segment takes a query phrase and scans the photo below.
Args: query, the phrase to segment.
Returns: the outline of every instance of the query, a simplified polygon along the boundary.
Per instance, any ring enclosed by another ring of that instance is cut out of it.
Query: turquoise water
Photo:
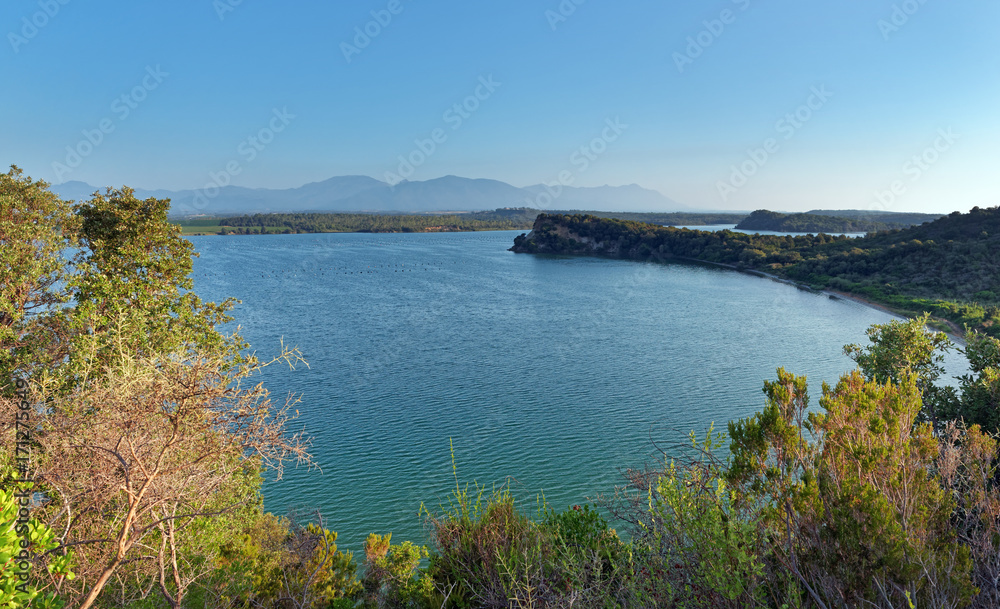
[[[277,398],[291,392],[301,395],[300,417],[292,429],[304,428],[313,438],[313,454],[322,470],[290,469],[280,481],[265,485],[266,508],[277,513],[318,507],[343,548],[358,550],[368,532],[393,533],[394,540],[425,540],[418,511],[422,502],[434,510],[455,486],[448,442],[452,442],[460,480],[491,485],[509,480],[515,493],[533,505],[538,492],[557,510],[609,491],[622,481],[618,470],[661,460],[654,442],[666,446],[694,431],[752,414],[763,405],[762,384],[780,365],[810,378],[814,399],[820,395],[820,381],[833,382],[853,365],[842,353],[843,343],[864,341],[867,326],[892,319],[888,314],[854,303],[804,291],[779,282],[712,267],[650,264],[600,259],[519,255],[506,251],[519,231],[483,233],[405,234],[350,234],[196,237],[195,286],[201,297],[217,301],[229,295],[244,301],[234,312],[243,332],[262,359],[276,354],[282,341],[300,347],[310,367],[270,369],[263,379]]]

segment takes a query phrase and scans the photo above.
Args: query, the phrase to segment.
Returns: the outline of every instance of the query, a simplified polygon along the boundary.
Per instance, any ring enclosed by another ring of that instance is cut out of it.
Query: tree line
[[[746,230],[764,230],[781,232],[824,233],[832,234],[873,232],[909,226],[909,224],[894,224],[863,218],[850,218],[821,215],[810,213],[785,214],[764,210],[757,210],[736,225],[735,229]]]
[[[258,214],[228,217],[221,221],[223,225],[222,232],[228,230],[237,234],[240,229],[262,229],[266,232],[273,227],[289,233],[346,232],[420,232],[443,231],[510,230],[529,227],[535,215],[523,213],[505,213],[499,210],[494,212],[479,212],[464,214],[440,215],[345,214],[341,213],[286,213]]]
[[[191,218],[174,221],[188,233],[205,233],[242,235],[257,234],[284,234],[338,232],[428,232],[451,231],[514,230],[530,228],[541,210],[529,208],[502,208],[497,210],[443,215],[384,213],[341,213],[319,212],[287,213],[264,213],[206,218]],[[597,217],[613,218],[664,225],[691,225],[736,224],[747,217],[744,213],[729,214],[677,212],[673,213],[637,212],[587,212]],[[571,214],[575,212],[550,212]]]

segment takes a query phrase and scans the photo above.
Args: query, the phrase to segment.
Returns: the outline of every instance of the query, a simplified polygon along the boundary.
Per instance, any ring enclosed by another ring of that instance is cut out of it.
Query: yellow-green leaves
[[[14,470],[4,464],[0,469],[0,551],[0,609],[15,609],[37,607],[48,609],[61,609],[65,603],[53,592],[53,586],[63,578],[71,581],[75,576],[71,569],[73,558],[71,553],[44,555],[49,551],[59,546],[54,533],[47,525],[27,515],[28,507],[24,504],[31,498],[31,491],[25,490],[20,493],[18,487],[24,486],[9,483],[13,478]]]

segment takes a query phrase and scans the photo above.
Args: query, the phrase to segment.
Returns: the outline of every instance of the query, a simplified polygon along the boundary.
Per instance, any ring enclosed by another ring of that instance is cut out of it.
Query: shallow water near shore
[[[275,235],[190,238],[201,256],[195,263],[195,290],[205,299],[218,301],[230,295],[243,301],[233,312],[244,336],[264,360],[276,355],[282,343],[300,348],[310,367],[271,367],[262,378],[277,400],[295,392],[301,417],[290,428],[310,433],[319,470],[289,469],[281,481],[265,483],[265,507],[272,512],[320,509],[327,527],[338,532],[338,546],[358,552],[368,532],[393,533],[393,540],[427,541],[418,511],[422,503],[434,511],[454,488],[451,445],[460,483],[501,484],[507,481],[532,513],[538,493],[558,511],[614,489],[621,481],[619,470],[663,459],[657,449],[682,441],[692,429],[701,435],[713,421],[719,431],[732,419],[748,416],[763,406],[762,384],[781,366],[809,377],[814,405],[821,393],[820,381],[834,382],[854,365],[841,351],[845,343],[866,342],[867,326],[892,320],[888,313],[763,278],[703,265],[641,263],[603,259],[519,255],[506,251],[520,230],[488,233]],[[946,362],[951,375],[964,373],[964,359],[953,353]]]

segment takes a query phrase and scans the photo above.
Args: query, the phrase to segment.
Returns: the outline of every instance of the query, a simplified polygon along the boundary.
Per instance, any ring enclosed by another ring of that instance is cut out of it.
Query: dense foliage
[[[785,214],[764,210],[757,210],[738,224],[736,228],[742,230],[762,230],[783,232],[822,233],[834,234],[868,232],[872,232],[894,228],[900,228],[909,225],[892,225],[863,218],[848,218],[807,213]]]
[[[899,228],[907,227],[921,224],[939,219],[944,214],[933,214],[910,212],[894,212],[870,210],[812,210],[805,213],[811,214],[877,222],[895,226]]]
[[[445,215],[376,213],[330,213],[320,212],[252,214],[216,218],[210,217],[184,219],[176,222],[186,234],[250,234],[348,232],[434,232],[530,229],[540,210],[528,208],[503,208],[498,210]],[[745,218],[745,214],[597,212],[588,212],[596,216],[667,225],[734,224]]]
[[[552,211],[547,213],[573,215],[579,213],[586,213],[598,217],[672,226],[720,225],[735,224],[745,219],[747,215],[743,213],[672,212],[667,213],[645,212],[581,212],[577,210],[570,211]]]
[[[954,213],[933,222],[901,230],[883,231],[856,239],[823,234],[795,236],[751,235],[729,231],[707,232],[650,225],[584,215],[564,216],[541,214],[536,221],[531,234],[516,237],[513,252],[601,255],[642,260],[688,259],[730,265],[737,268],[755,270],[798,281],[814,288],[848,292],[888,305],[905,314],[916,315],[926,312],[959,325],[977,328],[996,337],[1000,331],[1000,208],[974,209],[968,214]]]
[[[249,232],[270,232],[305,233],[328,232],[430,232],[453,231],[508,230],[529,227],[536,214],[524,209],[499,209],[491,212],[477,212],[464,214],[432,215],[318,213],[292,213],[258,214],[230,217],[220,220],[225,229],[237,234]]]
[[[0,241],[3,245],[0,322],[0,468],[4,480],[1,561],[9,575],[8,489],[27,489],[27,503],[18,503],[16,529],[28,557],[16,561],[30,568],[35,580],[4,606],[21,607],[24,594],[44,593],[46,606],[57,606],[50,589],[57,589],[60,601],[74,607],[188,606],[197,599],[229,597],[298,594],[290,585],[255,588],[246,584],[254,570],[245,568],[224,577],[226,549],[240,546],[239,535],[266,530],[259,492],[262,471],[269,469],[279,476],[285,460],[309,462],[302,438],[283,434],[293,403],[272,404],[266,389],[251,380],[265,364],[248,354],[240,336],[219,333],[230,304],[203,303],[191,291],[191,246],[166,219],[169,201],[136,198],[130,189],[110,190],[72,208],[15,168],[0,176]],[[278,527],[277,542],[261,549],[279,569],[267,577],[285,580],[292,569],[289,526]],[[30,510],[32,519],[20,535],[21,521]],[[319,583],[306,575],[301,589]],[[281,358],[294,362],[296,352],[283,352]],[[12,479],[14,463],[20,483]]]

